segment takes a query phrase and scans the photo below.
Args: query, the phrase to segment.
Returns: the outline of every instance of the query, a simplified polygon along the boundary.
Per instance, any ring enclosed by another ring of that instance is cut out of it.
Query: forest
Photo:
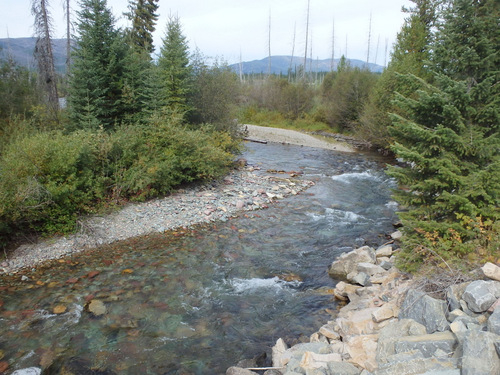
[[[401,208],[400,217],[404,232],[399,266],[413,272],[424,266],[471,268],[483,261],[499,262],[500,217],[500,4],[495,0],[412,0],[412,7],[402,9],[407,14],[392,51],[389,64],[380,75],[351,65],[343,56],[333,71],[312,75],[303,69],[284,77],[268,74],[239,78],[222,59],[208,59],[199,51],[190,51],[179,17],[170,16],[161,48],[155,52],[151,35],[157,26],[158,0],[129,0],[128,27],[120,30],[105,0],[82,0],[77,15],[75,38],[70,42],[68,22],[68,49],[67,72],[62,75],[55,73],[51,49],[50,20],[47,0],[33,0],[37,72],[27,70],[8,58],[0,61],[0,246],[5,249],[26,236],[64,234],[77,230],[81,216],[110,210],[128,201],[140,201],[164,195],[183,184],[220,178],[233,166],[233,160],[241,146],[238,122],[351,135],[395,159],[386,172],[400,184],[394,195]]]

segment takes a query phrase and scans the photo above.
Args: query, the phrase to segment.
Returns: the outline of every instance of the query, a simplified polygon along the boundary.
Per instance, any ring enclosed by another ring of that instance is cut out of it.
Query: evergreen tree
[[[419,87],[418,81],[409,81],[401,78],[402,74],[410,73],[418,77],[425,78],[429,77],[429,73],[424,64],[429,58],[428,46],[431,39],[431,29],[436,20],[437,0],[412,0],[416,5],[410,9],[402,8],[408,15],[401,30],[398,34],[389,65],[382,74],[370,96],[361,116],[356,132],[359,137],[375,145],[385,148],[389,147],[391,139],[388,129],[391,123],[389,114],[398,111],[393,102],[396,92],[410,97]]]
[[[152,34],[155,30],[156,23],[158,19],[156,12],[158,9],[158,0],[131,0],[129,6],[130,12],[125,15],[132,21],[132,26],[129,32],[132,45],[141,51],[145,51],[150,54],[154,51],[153,39]]]
[[[405,230],[404,251],[403,256],[407,262],[421,261],[426,257],[436,253],[444,259],[487,249],[497,250],[498,243],[494,244],[494,233],[500,213],[500,74],[498,68],[500,64],[500,30],[496,25],[500,17],[498,0],[475,1],[455,0],[445,10],[432,47],[431,66],[436,73],[431,84],[411,75],[404,76],[408,81],[417,82],[422,87],[415,98],[399,95],[396,102],[405,115],[394,114],[391,133],[396,142],[393,147],[394,152],[409,165],[405,168],[392,168],[390,173],[409,189],[396,191],[396,198],[409,210],[401,214]]]
[[[77,46],[74,52],[69,87],[69,98],[68,102],[72,122],[70,128],[75,129],[90,126],[102,125],[106,129],[110,129],[122,120],[126,112],[123,106],[123,82],[125,67],[125,61],[127,46],[120,31],[115,28],[115,20],[107,6],[106,0],[81,0],[81,12],[78,12],[77,35],[76,40]]]
[[[163,94],[166,104],[166,108],[173,111],[179,111],[183,113],[189,112],[188,99],[191,89],[191,70],[189,64],[189,51],[186,39],[182,33],[181,25],[178,17],[170,16],[167,26],[167,31],[161,49],[161,53],[158,62],[158,64],[162,78],[163,90]]]

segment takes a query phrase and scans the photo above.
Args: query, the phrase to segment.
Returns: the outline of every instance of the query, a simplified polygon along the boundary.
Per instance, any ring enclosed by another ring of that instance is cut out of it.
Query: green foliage
[[[430,74],[424,65],[429,58],[428,46],[431,36],[431,28],[435,22],[436,12],[436,4],[434,0],[416,0],[415,7],[405,11],[409,14],[397,38],[388,68],[383,72],[374,89],[370,94],[366,104],[363,109],[359,122],[355,130],[356,135],[374,145],[387,149],[392,142],[388,129],[391,124],[389,113],[400,113],[398,108],[393,103],[396,93],[411,97],[417,90],[421,88],[419,82],[405,79],[403,74],[411,74],[423,78],[430,78]]]
[[[154,50],[153,39],[152,35],[155,30],[156,22],[158,19],[156,12],[158,9],[158,0],[129,0],[129,11],[126,15],[132,23],[132,27],[129,31],[129,36],[132,44],[138,52],[146,52],[149,56]]]
[[[123,83],[125,71],[125,58],[127,51],[127,46],[121,33],[115,29],[113,16],[107,7],[106,0],[83,0],[81,4],[81,10],[78,14],[77,35],[76,41],[77,47],[74,51],[72,68],[70,73],[68,106],[69,104],[71,123],[68,129],[96,129],[101,126],[108,130],[112,129],[116,124],[120,123],[126,113],[126,108],[123,107]]]
[[[189,111],[188,98],[191,92],[191,69],[189,65],[189,51],[187,42],[185,37],[182,33],[182,28],[178,17],[170,16],[167,26],[167,31],[163,43],[158,61],[163,88],[162,97],[166,104],[165,106],[171,111],[179,111],[185,113]]]
[[[479,255],[485,257],[490,252],[498,251],[498,226],[500,199],[500,105],[499,75],[500,57],[498,53],[499,35],[498,27],[491,27],[498,19],[500,5],[496,1],[475,2],[455,0],[444,11],[443,23],[439,26],[433,46],[432,67],[436,73],[430,83],[411,75],[404,76],[409,81],[417,81],[422,88],[414,97],[399,95],[395,103],[404,115],[392,114],[393,124],[390,129],[395,142],[392,148],[396,155],[407,163],[406,168],[394,167],[389,171],[406,189],[396,191],[396,198],[408,211],[400,213],[405,229],[403,259],[410,268],[432,256],[457,261]]]
[[[191,123],[198,124],[209,123],[220,129],[228,130],[233,135],[236,131],[236,125],[234,121],[234,114],[240,88],[236,74],[224,63],[217,61],[211,66],[207,65],[202,56],[199,53],[192,64],[192,92],[189,103],[193,109],[190,114],[189,119]]]
[[[325,120],[330,127],[344,131],[353,129],[358,122],[363,108],[367,100],[369,94],[373,88],[377,79],[375,75],[369,71],[351,67],[347,64],[342,64],[339,68],[337,72],[332,72],[326,75],[321,87],[322,95],[322,112]]]
[[[216,132],[209,128],[189,130],[180,125],[180,118],[155,117],[143,126],[123,126],[112,132],[81,130],[66,134],[61,131],[49,131],[37,132],[15,140],[6,147],[0,159],[0,220],[4,225],[0,232],[0,237],[4,239],[21,228],[29,228],[42,233],[65,233],[73,230],[77,219],[82,214],[94,212],[104,205],[124,199],[141,200],[166,193],[183,183],[202,180],[210,180],[223,175],[232,164],[233,152],[237,152],[238,144],[227,132]]]

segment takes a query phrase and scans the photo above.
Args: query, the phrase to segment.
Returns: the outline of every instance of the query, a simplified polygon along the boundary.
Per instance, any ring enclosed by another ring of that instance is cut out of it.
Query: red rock
[[[8,362],[4,361],[0,361],[0,373],[1,373],[5,372],[8,368],[9,366]]]
[[[65,282],[69,284],[74,284],[78,282],[79,280],[80,279],[74,277],[69,279]]]
[[[92,271],[90,272],[89,272],[87,276],[88,276],[89,279],[93,278],[101,273],[98,271]]]
[[[103,260],[103,263],[108,266],[112,264],[114,262],[111,260]]]

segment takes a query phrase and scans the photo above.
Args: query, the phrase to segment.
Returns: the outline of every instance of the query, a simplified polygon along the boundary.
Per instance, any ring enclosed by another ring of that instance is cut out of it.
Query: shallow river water
[[[289,342],[314,332],[335,313],[337,306],[329,291],[337,282],[327,275],[327,267],[339,254],[366,243],[374,246],[385,242],[384,234],[391,233],[395,207],[389,196],[394,184],[383,173],[384,160],[368,155],[339,153],[326,150],[278,144],[248,144],[243,156],[263,173],[270,169],[303,172],[303,178],[315,181],[316,185],[302,193],[272,205],[268,209],[243,213],[229,221],[129,240],[53,262],[28,275],[29,281],[0,279],[0,360],[9,365],[7,375],[17,369],[32,367],[44,368],[44,374],[222,374],[226,368],[245,358],[250,358],[269,350],[280,336]],[[85,306],[92,300],[103,301],[106,312],[98,317],[86,310]]]

